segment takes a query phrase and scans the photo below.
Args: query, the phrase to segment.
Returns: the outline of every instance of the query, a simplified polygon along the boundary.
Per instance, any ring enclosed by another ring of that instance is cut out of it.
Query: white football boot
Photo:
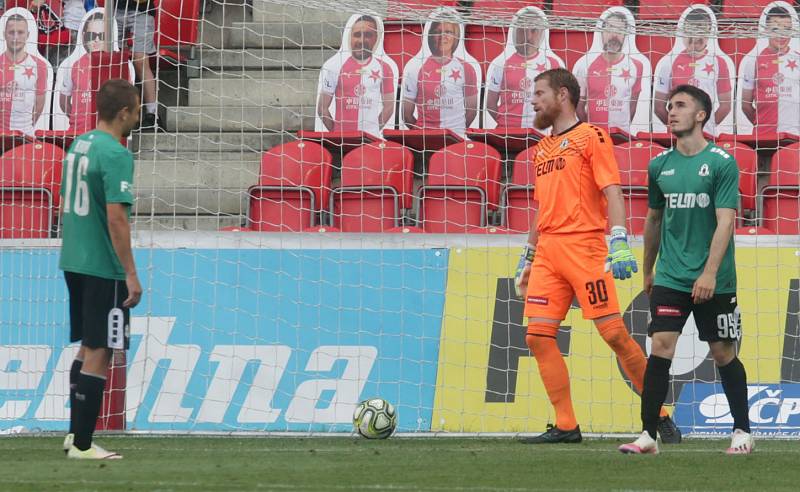
[[[726,454],[730,455],[751,454],[754,450],[755,444],[752,435],[740,429],[735,429],[732,435],[731,443],[730,447],[726,449]]]
[[[74,433],[68,433],[65,437],[63,443],[63,450],[66,455],[72,446],[74,441]]]
[[[123,456],[114,452],[108,451],[93,443],[89,449],[82,451],[73,445],[70,448],[66,456],[71,459],[96,460],[103,460],[122,459]]]
[[[652,438],[647,431],[643,431],[641,435],[633,442],[619,446],[618,450],[625,454],[659,454],[658,444],[657,441]]]

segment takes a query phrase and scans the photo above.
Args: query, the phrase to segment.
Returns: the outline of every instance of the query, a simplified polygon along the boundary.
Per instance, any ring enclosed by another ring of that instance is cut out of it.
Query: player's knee
[[[612,329],[614,330],[609,330],[601,334],[604,340],[611,349],[615,351],[623,350],[628,344],[631,339],[629,334],[624,329]]]
[[[677,342],[677,334],[673,337],[671,333],[658,332],[654,334],[651,339],[651,354],[659,357],[671,360],[673,358]]]
[[[557,343],[553,337],[531,334],[526,335],[526,342],[533,356],[536,357],[537,356],[537,352],[541,354],[546,348],[546,347]]]
[[[726,366],[737,356],[734,343],[720,342],[710,344],[710,352],[717,366]]]

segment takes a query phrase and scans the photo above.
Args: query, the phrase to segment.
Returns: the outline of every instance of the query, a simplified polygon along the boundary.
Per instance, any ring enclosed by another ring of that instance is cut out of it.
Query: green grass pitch
[[[757,452],[750,456],[727,456],[722,452],[728,441],[686,440],[682,445],[662,446],[661,456],[633,456],[620,454],[615,449],[623,440],[590,440],[578,445],[531,446],[519,444],[510,438],[392,438],[383,442],[345,437],[297,438],[257,437],[180,437],[100,436],[97,443],[124,454],[125,460],[104,462],[68,462],[61,449],[60,437],[0,437],[0,491],[84,490],[113,491],[144,490],[228,491],[251,490],[370,490],[413,491],[554,490],[800,490],[800,441],[757,441]]]

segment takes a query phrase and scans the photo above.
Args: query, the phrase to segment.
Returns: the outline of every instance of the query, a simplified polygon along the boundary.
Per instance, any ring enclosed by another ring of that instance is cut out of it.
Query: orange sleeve
[[[621,184],[619,173],[618,165],[614,155],[613,144],[610,137],[606,131],[591,124],[588,130],[590,134],[586,151],[586,158],[591,163],[594,179],[597,186],[601,190],[610,185]]]

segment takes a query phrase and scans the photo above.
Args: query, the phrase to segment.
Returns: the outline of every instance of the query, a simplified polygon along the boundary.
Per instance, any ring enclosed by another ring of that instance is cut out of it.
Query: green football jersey
[[[709,255],[711,241],[717,225],[716,209],[723,208],[737,209],[739,205],[739,168],[733,156],[713,144],[709,144],[699,154],[689,157],[683,155],[675,148],[664,151],[651,161],[648,170],[649,185],[648,196],[650,209],[664,209],[660,245],[654,284],[686,292],[691,292],[695,281],[702,273]],[[734,242],[732,237],[717,273],[716,293],[734,293],[736,289],[736,274],[734,258]]]
[[[133,204],[134,199],[132,190],[134,162],[132,154],[108,133],[98,130],[94,130],[79,137],[74,141],[63,163],[61,193],[62,225],[62,246],[59,266],[62,270],[110,279],[125,280],[125,272],[113,247],[109,232],[106,206],[110,203]],[[130,206],[127,214],[130,218]]]

